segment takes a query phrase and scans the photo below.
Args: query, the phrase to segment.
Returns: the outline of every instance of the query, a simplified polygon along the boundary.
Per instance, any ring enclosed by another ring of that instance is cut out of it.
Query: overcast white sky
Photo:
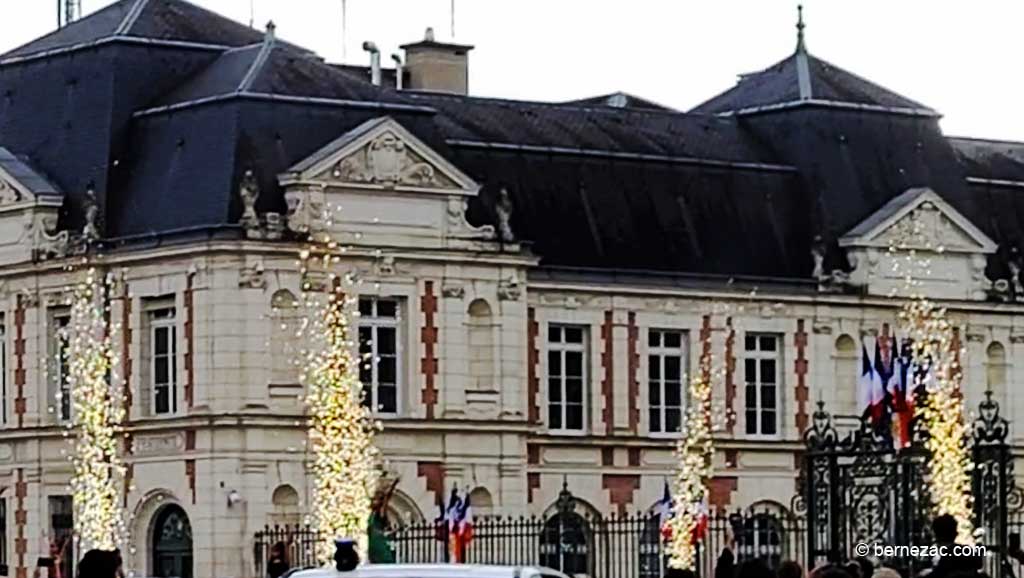
[[[473,94],[525,99],[564,100],[621,90],[686,110],[734,84],[737,74],[763,68],[791,54],[795,43],[795,0],[456,0],[455,41],[477,46],[470,56],[470,89]],[[811,53],[943,112],[946,134],[1024,140],[1024,78],[1020,66],[1024,40],[1019,28],[1024,19],[1024,1],[976,0],[969,2],[936,2],[928,0],[805,0],[807,44]],[[341,61],[344,44],[349,62],[366,63],[360,44],[373,39],[387,56],[403,43],[420,39],[427,25],[435,28],[438,40],[450,40],[450,0],[347,0],[347,39],[342,42],[342,0],[192,0],[201,5],[248,24],[253,1],[257,26],[274,19],[280,37],[312,49],[332,61]],[[55,25],[56,0],[0,0],[0,52],[49,32]],[[86,14],[109,4],[113,0],[81,0]]]

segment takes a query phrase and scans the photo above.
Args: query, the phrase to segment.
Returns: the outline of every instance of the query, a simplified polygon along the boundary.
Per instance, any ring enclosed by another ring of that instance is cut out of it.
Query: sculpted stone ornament
[[[322,187],[311,187],[290,189],[285,192],[285,198],[288,208],[287,224],[289,229],[298,233],[315,233],[323,231],[326,226],[327,220],[325,195]]]
[[[245,288],[264,289],[267,284],[264,274],[264,267],[262,263],[258,262],[250,266],[242,268],[239,273],[239,287]]]
[[[814,265],[812,277],[820,282],[828,279],[824,272],[824,261],[826,253],[826,246],[821,236],[815,236],[811,251]]]
[[[68,231],[57,231],[58,216],[54,214],[38,216],[32,226],[32,237],[36,259],[44,260],[50,258],[64,258],[68,254],[70,242],[70,235]]]
[[[258,183],[252,170],[246,170],[240,183],[239,188],[239,196],[242,202],[243,208],[243,212],[239,222],[252,239],[252,233],[258,232],[260,224],[260,220],[255,208],[257,202],[260,195]]]
[[[385,132],[375,139],[364,149],[338,162],[331,171],[331,177],[345,182],[356,183],[375,184],[390,188],[398,186],[423,187],[444,187],[453,186],[450,181],[437,173],[434,167],[416,156],[399,137],[391,132]]]
[[[468,206],[468,201],[462,197],[453,195],[448,197],[448,201],[446,209],[449,230],[452,236],[468,239],[490,240],[495,238],[494,226],[486,225],[479,227],[475,227],[468,223],[465,216]]]
[[[503,187],[500,192],[499,201],[496,207],[498,225],[499,239],[503,242],[509,243],[514,242],[515,238],[510,223],[513,209],[511,200],[507,189]]]
[[[12,204],[21,200],[20,195],[16,189],[9,183],[2,179],[0,179],[0,206]]]
[[[497,292],[499,299],[507,301],[517,301],[520,299],[522,291],[520,282],[517,275],[514,272],[509,278],[500,282]]]
[[[1018,250],[1015,246],[1011,251],[1011,255],[1007,262],[1010,273],[1010,280],[1013,291],[1014,298],[1017,300],[1024,298],[1024,284],[1021,279],[1022,260]]]
[[[83,241],[87,244],[92,244],[100,238],[99,225],[98,226],[99,214],[99,206],[93,189],[89,188],[86,194],[85,205],[85,222],[83,226],[82,235]]]
[[[442,296],[446,298],[463,299],[465,295],[465,288],[460,285],[446,285],[442,287]]]

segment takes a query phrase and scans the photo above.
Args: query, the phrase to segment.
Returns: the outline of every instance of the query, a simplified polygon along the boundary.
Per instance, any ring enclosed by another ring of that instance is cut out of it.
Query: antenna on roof
[[[342,45],[342,62],[347,61],[347,0],[341,0],[341,23],[342,31],[341,29]]]
[[[451,0],[450,7],[450,27],[451,37],[454,41],[455,37],[455,10],[456,0]]]
[[[81,0],[57,0],[57,23],[59,29],[80,18],[81,16]]]
[[[249,27],[254,29],[255,13],[255,0],[250,0],[250,14]]]

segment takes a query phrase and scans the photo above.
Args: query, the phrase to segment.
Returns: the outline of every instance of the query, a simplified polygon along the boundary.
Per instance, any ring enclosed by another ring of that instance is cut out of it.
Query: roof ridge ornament
[[[798,20],[796,25],[797,31],[797,43],[795,55],[798,86],[800,100],[809,100],[813,98],[813,94],[809,69],[808,55],[805,42],[804,34],[805,24],[803,18],[803,6],[798,4]]]
[[[798,20],[796,25],[797,31],[797,52],[806,52],[806,49],[804,35],[804,30],[806,26],[803,19],[803,6],[801,4],[797,6],[798,14]]]

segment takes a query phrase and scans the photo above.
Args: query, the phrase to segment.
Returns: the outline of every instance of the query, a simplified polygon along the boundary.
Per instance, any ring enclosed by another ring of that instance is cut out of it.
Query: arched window
[[[736,562],[753,559],[760,559],[773,568],[777,567],[784,557],[786,540],[784,520],[789,515],[782,506],[771,502],[764,502],[750,507],[748,511],[731,521],[736,542]]]
[[[470,492],[470,497],[472,509],[475,516],[487,516],[493,514],[493,499],[491,493],[485,487],[477,487]]]
[[[992,398],[1002,406],[1005,404],[1005,398],[1008,367],[1005,347],[1000,342],[992,342],[988,347],[986,351],[986,386],[987,390],[992,392]]]
[[[290,386],[299,384],[298,369],[294,361],[299,357],[300,349],[299,335],[301,320],[299,299],[288,289],[280,289],[271,296],[270,333],[270,384],[272,393],[277,389],[284,391],[288,388],[278,388],[274,386]]]
[[[470,377],[469,388],[479,390],[492,391],[496,389],[494,366],[494,327],[492,311],[490,305],[484,299],[475,299],[469,304],[468,313],[469,373]]]
[[[284,484],[275,489],[272,496],[273,511],[271,517],[271,523],[275,525],[284,526],[295,526],[301,523],[300,501],[298,493],[292,485]]]
[[[835,343],[834,364],[835,370],[833,388],[835,398],[833,413],[838,416],[857,416],[859,412],[857,406],[857,381],[859,373],[858,362],[858,352],[855,340],[850,335],[844,334],[838,337]]]
[[[590,575],[592,535],[590,525],[584,517],[574,511],[559,511],[547,519],[542,532],[540,545],[541,565],[558,570],[571,576],[578,575]]]
[[[193,541],[191,525],[187,516],[183,509],[176,505],[169,505],[159,510],[154,520],[152,535],[152,542],[153,570],[154,576],[161,578],[193,578]]]

